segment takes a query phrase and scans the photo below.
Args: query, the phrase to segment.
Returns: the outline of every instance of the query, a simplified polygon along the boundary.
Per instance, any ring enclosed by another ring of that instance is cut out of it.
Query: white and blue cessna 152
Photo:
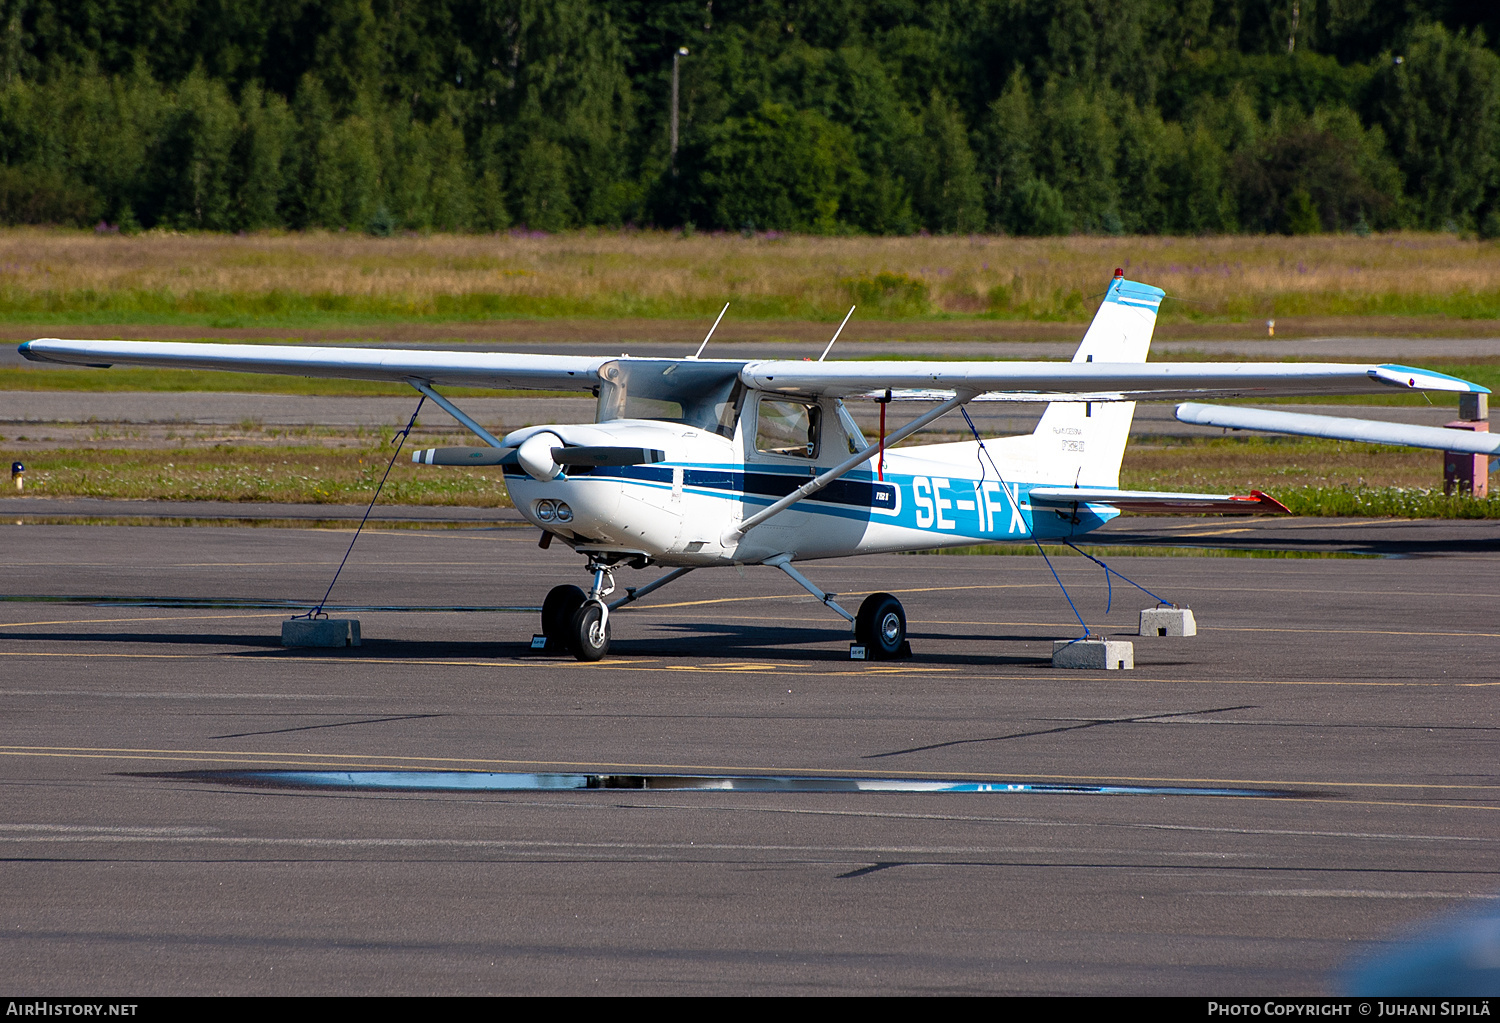
[[[1246,496],[1120,491],[1119,471],[1136,400],[1388,393],[1393,389],[1488,394],[1486,389],[1451,376],[1397,365],[1221,363],[1149,364],[1146,359],[1163,290],[1126,280],[1119,270],[1071,362],[883,362],[620,358],[219,344],[38,339],[19,346],[28,360],[101,366],[127,364],[407,382],[482,439],[488,447],[418,450],[413,460],[431,466],[500,465],[519,513],[586,559],[591,586],[556,586],[543,602],[542,634],[585,661],[604,657],[610,640],[610,611],[701,567],[773,565],[852,624],[856,643],[877,659],[908,656],[904,610],[894,595],[873,593],[853,615],[794,567],[794,562],[992,542],[1077,538],[1126,510],[1228,513],[1285,512],[1259,491]],[[1184,403],[1177,416],[1191,422],[1459,450],[1494,453],[1500,436]],[[434,389],[441,386],[588,390],[598,396],[595,424],[530,426],[497,439]],[[1050,403],[1031,435],[886,449],[976,399]],[[862,434],[843,402],[920,399],[936,405],[872,441]],[[652,564],[673,570],[611,602],[615,568]]]

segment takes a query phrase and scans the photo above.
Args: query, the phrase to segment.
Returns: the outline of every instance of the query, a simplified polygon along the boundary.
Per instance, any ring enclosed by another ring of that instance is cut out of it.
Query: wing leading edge
[[[598,368],[610,359],[591,357],[496,353],[200,343],[39,339],[20,344],[19,353],[30,361],[96,366],[117,364],[402,382],[413,378],[437,385],[550,390],[591,389],[599,384]]]
[[[1194,397],[1255,397],[1388,393],[1392,390],[1427,390],[1460,393],[1489,393],[1487,388],[1445,374],[1398,365],[1220,363],[895,362],[824,362],[765,361],[746,364],[740,377],[748,386],[791,394],[848,397],[865,395],[882,388],[910,390],[1027,394],[1034,400],[1170,400]]]

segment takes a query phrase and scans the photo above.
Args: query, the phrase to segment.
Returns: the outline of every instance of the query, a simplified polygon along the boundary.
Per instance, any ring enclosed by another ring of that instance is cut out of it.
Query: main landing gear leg
[[[763,563],[781,570],[811,594],[853,624],[856,639],[854,650],[862,649],[862,657],[870,659],[902,659],[911,657],[911,648],[906,636],[906,621],[903,608],[899,600],[889,593],[875,593],[864,599],[857,615],[852,615],[834,601],[835,594],[823,591],[791,566],[791,557],[784,554],[768,559]]]

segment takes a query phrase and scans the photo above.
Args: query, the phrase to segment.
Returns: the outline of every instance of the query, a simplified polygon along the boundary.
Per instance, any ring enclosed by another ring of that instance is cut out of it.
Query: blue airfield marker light
[[[19,461],[13,461],[11,468],[11,476],[16,490],[21,492],[24,488],[24,482],[25,464]]]

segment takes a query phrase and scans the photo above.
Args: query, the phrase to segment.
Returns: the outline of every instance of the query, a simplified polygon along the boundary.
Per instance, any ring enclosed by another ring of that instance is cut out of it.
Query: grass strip
[[[1156,437],[1127,446],[1120,476],[1122,488],[1136,490],[1168,490],[1215,493],[1245,493],[1255,488],[1279,498],[1309,489],[1364,490],[1392,488],[1425,492],[1442,486],[1444,455],[1437,451],[1310,438],[1246,435],[1231,432],[1220,436],[1196,437]]]
[[[1311,439],[1228,436],[1128,448],[1120,484],[1127,489],[1202,492],[1268,491],[1298,516],[1500,519],[1500,499],[1441,493],[1441,453]],[[44,497],[333,504],[367,503],[389,454],[384,431],[350,435],[347,446],[220,444],[194,447],[37,449],[25,453],[27,494]],[[501,473],[495,468],[427,467],[398,460],[388,484],[386,503],[494,508],[512,506]]]
[[[0,520],[0,524],[37,525],[162,527],[169,526],[208,528],[259,528],[312,529],[353,533],[357,523],[344,519],[309,519],[258,517],[113,516],[19,515]],[[476,518],[472,520],[447,522],[395,521],[377,520],[375,525],[366,527],[365,534],[401,530],[453,530],[488,531],[525,527],[532,528],[529,523],[494,522]]]
[[[299,504],[363,504],[369,502],[389,457],[389,449],[375,444],[366,448],[334,450],[311,447],[225,446],[208,448],[161,450],[114,449],[37,451],[27,457],[26,494],[41,497],[83,497],[134,500],[260,502]],[[499,469],[432,468],[397,460],[381,500],[389,504],[498,508],[512,506]]]
[[[1478,498],[1470,494],[1445,494],[1440,488],[1358,487],[1304,487],[1277,491],[1276,497],[1295,515],[1330,517],[1389,517],[1435,519],[1500,519],[1500,496]]]

